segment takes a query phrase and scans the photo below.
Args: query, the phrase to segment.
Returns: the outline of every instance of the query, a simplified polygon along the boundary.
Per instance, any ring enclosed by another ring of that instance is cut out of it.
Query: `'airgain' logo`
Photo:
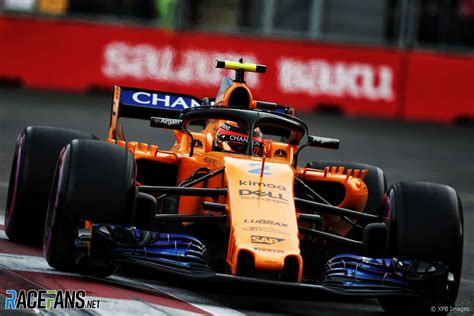
[[[100,307],[100,300],[86,300],[86,292],[83,290],[18,290],[20,291],[12,290],[8,290],[4,291],[0,291],[6,295],[5,302],[5,310],[24,309],[95,309]]]

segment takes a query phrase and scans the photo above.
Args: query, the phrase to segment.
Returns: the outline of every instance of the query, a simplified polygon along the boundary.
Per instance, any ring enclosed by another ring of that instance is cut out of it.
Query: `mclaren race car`
[[[115,86],[108,137],[103,142],[90,134],[53,127],[26,127],[19,136],[12,166],[6,210],[5,230],[11,241],[43,246],[44,257],[52,268],[106,277],[125,264],[191,279],[219,280],[315,289],[337,294],[376,297],[387,312],[429,311],[432,306],[453,306],[460,286],[463,242],[463,223],[462,206],[455,190],[445,185],[422,182],[395,183],[388,188],[383,171],[377,167],[355,162],[315,161],[298,166],[298,156],[303,149],[310,147],[338,149],[339,139],[311,135],[305,122],[295,117],[292,108],[275,103],[256,100],[244,79],[245,71],[264,73],[267,66],[240,62],[217,61],[216,67],[235,70],[235,79],[224,78],[215,99],[201,99],[188,95]],[[176,140],[171,149],[163,149],[151,144],[126,140],[119,121],[123,117],[145,120],[154,128],[171,130]]]

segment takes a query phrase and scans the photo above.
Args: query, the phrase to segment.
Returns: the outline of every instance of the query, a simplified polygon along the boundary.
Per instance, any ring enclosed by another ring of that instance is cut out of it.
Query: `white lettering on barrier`
[[[158,48],[148,44],[132,45],[122,42],[112,42],[104,48],[104,56],[105,62],[102,68],[102,73],[107,77],[115,79],[129,77],[138,80],[151,80],[172,82],[178,84],[190,85],[197,84],[203,86],[213,87],[218,86],[226,70],[216,69],[212,71],[215,59],[221,59],[236,60],[242,57],[249,62],[256,61],[256,57],[249,53],[244,55],[233,52],[224,52],[197,50],[189,50],[179,51],[167,46]],[[393,85],[393,69],[387,65],[375,65],[366,63],[346,62],[331,62],[321,59],[301,60],[283,57],[277,61],[277,82],[279,90],[284,93],[302,93],[312,96],[325,95],[335,97],[348,97],[373,101],[393,101],[395,95]],[[171,105],[169,100],[159,100],[157,95],[152,95],[152,104],[163,102],[167,107],[187,106],[183,100],[175,100]],[[253,88],[258,88],[260,84],[258,77],[255,73],[247,73],[246,78],[247,83]],[[150,104],[146,92],[139,95],[134,95],[134,99],[137,103]],[[230,72],[228,76],[233,76]]]
[[[198,84],[202,86],[215,87],[219,85],[224,74],[233,77],[232,72],[228,70],[214,69],[215,60],[224,58],[228,60],[237,60],[242,57],[247,62],[256,62],[256,58],[251,54],[241,54],[234,52],[226,52],[195,50],[186,50],[182,51],[176,50],[168,46],[158,48],[148,44],[132,45],[122,42],[112,42],[105,46],[104,53],[104,64],[101,70],[104,76],[115,79],[127,77],[133,78],[137,80],[151,80],[172,82],[178,84]],[[247,73],[246,80],[249,85],[254,88],[259,88],[259,79],[256,73]]]
[[[304,93],[312,96],[325,95],[337,97],[350,97],[358,99],[362,98],[374,101],[381,100],[388,101],[392,101],[394,97],[393,86],[393,72],[390,66],[384,65],[376,66],[369,64],[336,62],[332,63],[324,60],[316,59],[305,61],[301,61],[289,58],[283,58],[278,61],[278,72],[279,70],[278,83],[281,91],[287,93]]]

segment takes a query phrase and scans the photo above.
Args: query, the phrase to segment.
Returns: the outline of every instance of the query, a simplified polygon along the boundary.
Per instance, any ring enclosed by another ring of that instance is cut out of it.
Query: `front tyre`
[[[44,255],[49,265],[59,270],[72,271],[82,271],[76,263],[75,239],[80,220],[86,220],[96,223],[109,223],[125,225],[130,225],[135,202],[136,190],[135,184],[136,164],[132,153],[127,149],[114,145],[102,142],[83,140],[73,140],[61,153],[54,179],[46,219],[43,247]],[[103,275],[111,274],[113,270],[107,273],[103,271]]]
[[[455,190],[449,186],[424,182],[404,182],[394,184],[387,193],[390,200],[389,214],[390,222],[389,252],[390,256],[402,259],[420,260],[427,262],[441,262],[448,267],[452,280],[448,282],[444,301],[439,304],[445,306],[454,306],[457,296],[460,284],[463,254],[463,215],[461,202]],[[423,313],[430,313],[430,304],[417,300],[398,298],[386,298],[378,300],[386,312],[402,314],[407,311]]]

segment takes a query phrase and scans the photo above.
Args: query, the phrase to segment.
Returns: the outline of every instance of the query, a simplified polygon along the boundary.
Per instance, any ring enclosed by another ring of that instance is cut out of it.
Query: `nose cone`
[[[294,174],[292,169],[286,164],[265,162],[262,173],[262,160],[240,159],[225,157],[225,175],[227,179],[229,194],[228,198],[231,229],[227,259],[233,274],[237,274],[239,253],[245,251],[252,256],[254,263],[254,269],[262,271],[282,271],[285,267],[285,260],[289,257],[295,258],[299,266],[298,279],[301,280],[302,268],[302,259],[300,254],[296,213],[294,203],[293,188]]]

